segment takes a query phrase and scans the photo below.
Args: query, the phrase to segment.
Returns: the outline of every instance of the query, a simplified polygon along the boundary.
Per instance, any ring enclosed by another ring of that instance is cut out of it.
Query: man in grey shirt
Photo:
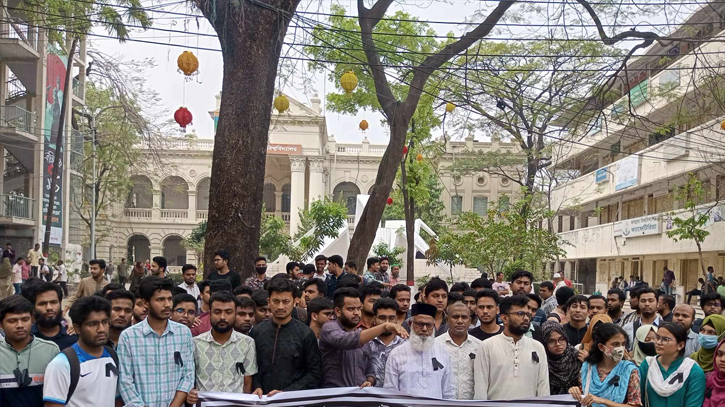
[[[342,288],[335,291],[334,298],[334,309],[337,319],[324,324],[320,336],[319,344],[321,353],[323,377],[321,387],[325,388],[342,387],[367,387],[375,385],[375,375],[362,347],[384,332],[391,331],[406,339],[409,333],[395,323],[386,323],[364,330],[357,328],[361,318],[362,306],[359,292],[353,288]]]
[[[677,304],[672,311],[673,317],[672,322],[673,322],[681,326],[686,330],[688,334],[685,347],[685,357],[688,357],[700,349],[700,344],[698,340],[698,335],[691,330],[695,317],[695,309],[691,306],[687,304]]]

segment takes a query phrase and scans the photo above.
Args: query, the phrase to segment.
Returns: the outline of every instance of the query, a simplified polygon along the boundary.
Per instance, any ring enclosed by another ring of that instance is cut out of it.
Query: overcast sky
[[[171,43],[185,45],[197,55],[200,63],[199,75],[187,82],[178,70],[176,61],[183,48],[129,41],[121,44],[114,40],[90,37],[94,46],[123,60],[150,58],[156,59],[157,67],[147,70],[147,85],[157,91],[168,109],[169,119],[178,107],[185,105],[193,113],[194,121],[187,131],[195,131],[199,138],[213,138],[213,122],[208,113],[215,108],[215,96],[220,92],[222,81],[222,53],[195,49],[200,48],[219,49],[218,38],[148,30],[144,32],[134,32],[131,37],[166,44]],[[356,117],[326,112],[328,133],[335,136],[338,141],[349,142],[359,142],[366,136],[374,143],[387,143],[387,133],[380,125],[382,116],[370,112],[362,113]],[[486,2],[461,0],[439,1],[412,0],[394,5],[391,10],[403,8],[422,20],[463,21],[482,9]],[[195,32],[215,34],[207,20],[201,16],[195,19],[152,13],[154,27]],[[322,75],[314,75],[313,87],[323,101],[324,107],[326,92],[336,92],[333,83],[327,82]],[[328,0],[312,1],[304,0],[297,10],[328,12],[332,2]],[[314,95],[287,86],[282,90],[307,105]],[[440,35],[452,31],[458,35],[462,34],[459,25],[433,25]],[[185,13],[194,12],[190,5],[181,4],[169,7],[163,10]],[[357,14],[354,1],[336,1],[348,10],[347,14]],[[371,126],[364,135],[358,128],[358,124],[364,117]],[[144,5],[159,5],[158,1],[152,2],[147,0]],[[297,61],[298,68],[307,62]],[[322,16],[308,16],[320,20]]]

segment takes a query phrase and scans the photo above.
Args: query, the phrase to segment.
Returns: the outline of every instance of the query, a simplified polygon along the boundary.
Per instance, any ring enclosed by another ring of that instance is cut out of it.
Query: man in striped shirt
[[[139,288],[139,295],[148,311],[148,317],[141,322],[123,331],[119,340],[118,349],[119,360],[123,361],[120,370],[120,391],[126,407],[182,407],[187,400],[187,393],[193,388],[195,369],[193,356],[194,350],[191,333],[187,327],[169,320],[172,307],[172,291],[174,284],[170,279],[151,276],[143,280]]]

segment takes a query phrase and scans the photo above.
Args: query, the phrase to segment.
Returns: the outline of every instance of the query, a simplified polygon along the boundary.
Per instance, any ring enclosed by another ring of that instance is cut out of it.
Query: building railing
[[[281,216],[282,220],[286,222],[289,222],[291,218],[290,214],[288,213],[283,213]]]
[[[350,225],[354,225],[356,216],[354,215],[348,215],[347,218],[347,223]]]
[[[36,28],[32,27],[22,20],[14,17],[11,17],[0,25],[0,38],[9,39],[18,39],[23,41],[33,49],[38,52],[38,31]]]
[[[75,77],[74,79],[73,77],[73,95],[81,99],[85,98],[84,97],[84,93],[85,87],[83,83],[81,82],[79,78]]]
[[[0,127],[12,127],[20,131],[23,131],[27,133],[32,133],[36,122],[36,115],[24,109],[17,106],[10,106],[0,105]]]
[[[33,220],[33,199],[17,195],[6,194],[4,195],[0,195],[0,216],[6,217],[27,219],[29,220]]]
[[[208,210],[197,210],[196,213],[196,220],[200,221],[203,220],[207,220],[208,218]]]
[[[16,76],[6,82],[7,92],[6,96],[6,100],[23,97],[28,93],[25,87],[22,83]]]
[[[124,212],[124,216],[131,218],[148,219],[152,219],[152,209],[148,208],[149,209],[129,208],[125,208]]]
[[[189,219],[189,213],[188,209],[161,209],[161,219]]]

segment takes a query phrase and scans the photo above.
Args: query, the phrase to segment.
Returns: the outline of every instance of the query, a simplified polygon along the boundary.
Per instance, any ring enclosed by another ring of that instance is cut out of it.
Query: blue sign
[[[596,183],[607,182],[609,179],[609,173],[607,167],[606,167],[596,170],[595,181]]]

